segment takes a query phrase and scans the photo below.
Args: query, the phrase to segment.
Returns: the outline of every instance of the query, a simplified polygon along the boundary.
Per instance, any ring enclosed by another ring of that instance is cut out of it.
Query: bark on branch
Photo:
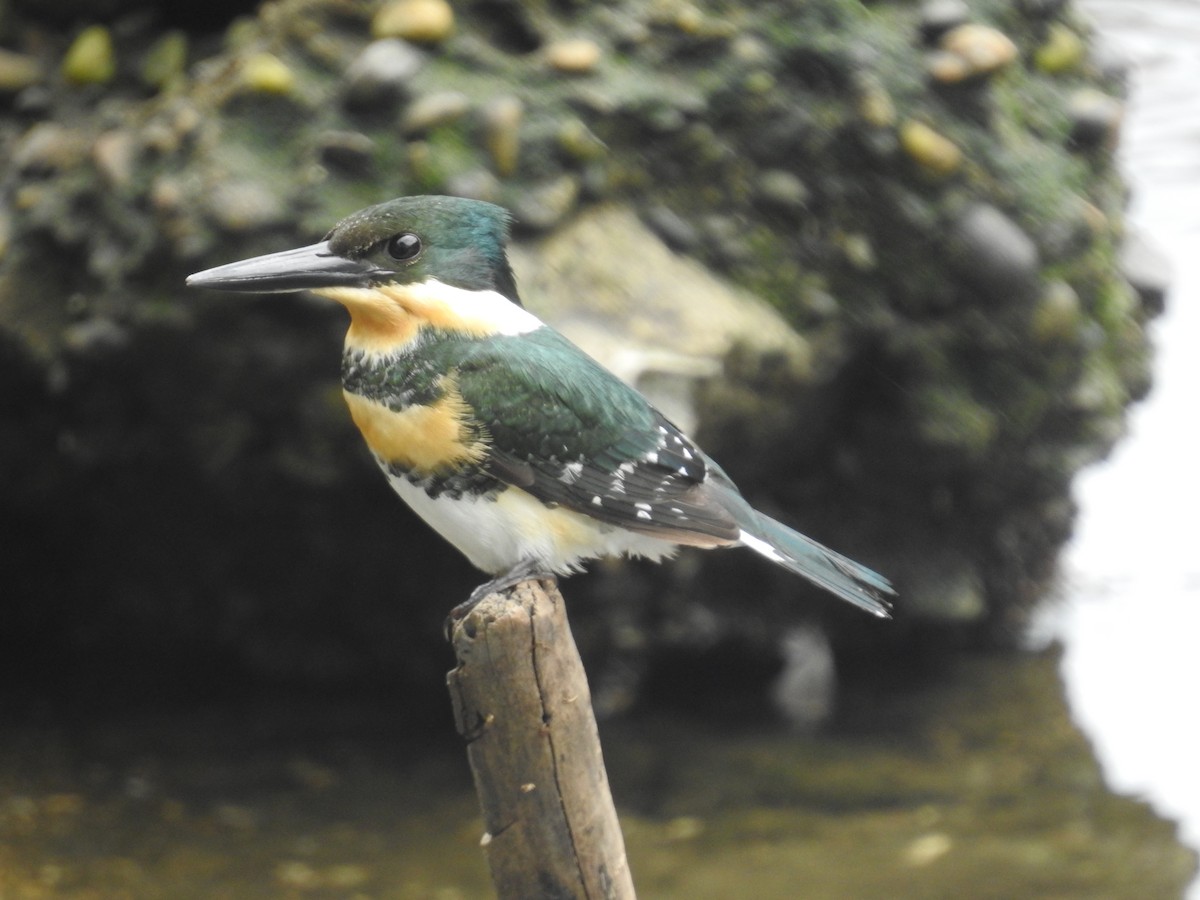
[[[622,836],[609,789],[587,682],[565,613],[563,600],[554,582],[526,581],[500,594],[490,595],[454,626],[451,639],[459,665],[447,675],[457,727],[468,744],[468,755],[486,826],[482,842],[499,899],[565,898],[631,900],[635,897]]]

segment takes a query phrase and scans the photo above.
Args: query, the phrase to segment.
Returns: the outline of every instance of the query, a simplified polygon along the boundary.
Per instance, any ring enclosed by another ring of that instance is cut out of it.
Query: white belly
[[[581,562],[598,557],[626,555],[646,557],[656,561],[674,553],[676,546],[669,542],[608,525],[561,507],[552,509],[521,489],[510,487],[493,498],[464,496],[456,501],[446,497],[432,498],[421,488],[396,475],[385,473],[393,488],[423,520],[458,549],[478,568],[492,575],[502,574],[520,562],[533,559],[550,571],[565,575],[579,570]]]

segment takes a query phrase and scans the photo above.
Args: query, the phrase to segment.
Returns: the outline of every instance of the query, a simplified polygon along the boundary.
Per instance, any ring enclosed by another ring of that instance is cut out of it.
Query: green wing
[[[458,388],[490,438],[489,473],[506,483],[519,487],[546,502],[556,503],[619,526],[685,543],[723,543],[736,540],[741,530],[738,521],[749,507],[717,467],[643,397],[547,326],[519,336],[459,343],[451,368],[455,372]],[[710,475],[722,482],[720,491],[711,490]]]

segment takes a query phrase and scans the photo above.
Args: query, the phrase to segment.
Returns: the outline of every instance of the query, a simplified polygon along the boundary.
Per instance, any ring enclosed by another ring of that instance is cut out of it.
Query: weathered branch
[[[490,595],[454,626],[451,638],[459,664],[447,677],[458,730],[468,742],[468,755],[485,822],[483,844],[497,894],[502,899],[565,898],[631,900],[635,897],[622,836],[609,789],[586,678],[565,614],[563,599],[553,582],[526,581],[500,594]]]

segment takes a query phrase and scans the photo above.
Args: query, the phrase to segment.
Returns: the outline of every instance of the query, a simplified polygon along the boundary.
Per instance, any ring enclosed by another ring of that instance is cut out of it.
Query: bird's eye
[[[420,254],[422,247],[420,238],[415,234],[407,232],[395,235],[387,241],[387,251],[391,257],[398,261],[409,261],[414,259]]]

